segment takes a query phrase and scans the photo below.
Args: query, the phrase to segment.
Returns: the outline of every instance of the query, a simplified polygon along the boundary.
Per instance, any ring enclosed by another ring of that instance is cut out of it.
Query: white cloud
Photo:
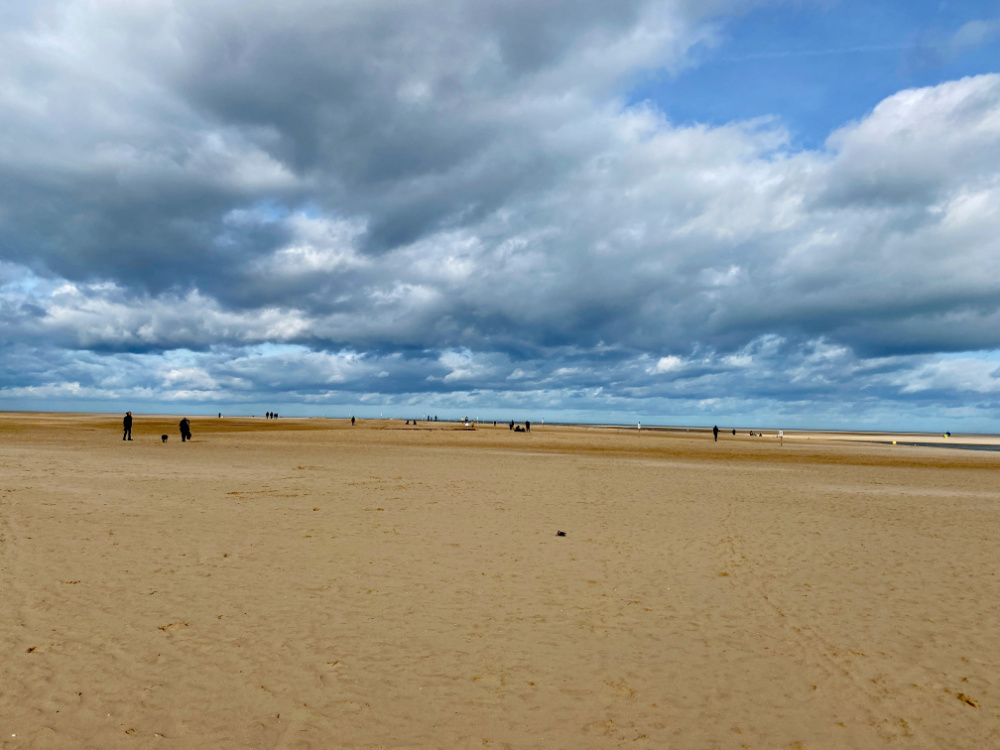
[[[654,369],[655,373],[667,373],[681,371],[684,367],[684,361],[679,357],[671,355],[672,356],[663,357],[658,360]]]
[[[990,361],[964,357],[928,363],[905,375],[894,377],[894,383],[904,393],[918,393],[930,390],[965,393],[990,394],[1000,394],[1000,367],[996,361]]]

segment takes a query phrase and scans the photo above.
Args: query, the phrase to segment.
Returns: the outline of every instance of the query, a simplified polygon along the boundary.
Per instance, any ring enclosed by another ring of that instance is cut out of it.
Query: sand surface
[[[813,434],[775,439],[689,433],[535,426],[529,436],[495,428],[377,422],[192,418],[193,442],[181,444],[175,417],[136,416],[133,443],[121,442],[120,415],[0,415],[0,748],[573,748],[1000,748],[1000,484],[1000,454],[855,442]]]

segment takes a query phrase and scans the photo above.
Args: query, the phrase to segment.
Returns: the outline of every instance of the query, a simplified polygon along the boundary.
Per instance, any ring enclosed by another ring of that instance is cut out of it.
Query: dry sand
[[[537,427],[528,436],[497,428],[375,422],[194,418],[192,443],[180,443],[176,417],[136,416],[134,442],[122,444],[120,416],[0,414],[0,748],[757,748],[1000,748],[999,454],[835,441],[816,434],[771,439],[612,429]]]

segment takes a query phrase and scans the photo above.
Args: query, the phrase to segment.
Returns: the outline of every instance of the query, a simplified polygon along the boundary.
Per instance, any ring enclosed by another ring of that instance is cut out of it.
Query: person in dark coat
[[[190,424],[188,418],[184,417],[179,423],[180,433],[182,438],[182,442],[184,442],[191,439],[192,437],[190,429]]]
[[[715,441],[716,443],[718,439],[719,429],[717,425],[713,427],[713,432]]]
[[[355,417],[353,416],[352,415],[351,420],[352,428],[355,424]]]
[[[132,441],[132,424],[133,420],[131,412],[128,410],[123,420],[123,427],[124,431],[123,436],[123,441],[127,440]]]
[[[525,424],[525,430],[526,432],[530,432],[530,428],[531,424],[530,421],[526,421]]]

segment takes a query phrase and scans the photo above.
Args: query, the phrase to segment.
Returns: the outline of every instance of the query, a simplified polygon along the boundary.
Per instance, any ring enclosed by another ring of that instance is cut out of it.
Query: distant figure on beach
[[[525,424],[525,430],[526,432],[530,432],[530,428],[531,424],[530,421],[526,421]]]
[[[511,420],[509,425],[509,429],[513,431],[515,426],[513,420]]]
[[[719,429],[717,425],[713,427],[713,432],[715,443],[718,439]]]
[[[131,412],[129,410],[124,417],[123,422],[124,433],[123,434],[123,441],[127,440],[132,441],[132,424],[133,420]]]
[[[180,432],[182,438],[182,442],[186,442],[192,438],[189,421],[186,417],[181,420],[179,424]]]
[[[351,418],[351,422],[352,428],[355,424],[355,418],[353,415]]]
[[[519,425],[517,425],[514,429],[515,432],[525,432],[525,430]]]
[[[736,436],[736,430],[735,427],[732,431],[733,436]]]
[[[222,419],[222,414],[220,411],[218,414],[218,418]]]

